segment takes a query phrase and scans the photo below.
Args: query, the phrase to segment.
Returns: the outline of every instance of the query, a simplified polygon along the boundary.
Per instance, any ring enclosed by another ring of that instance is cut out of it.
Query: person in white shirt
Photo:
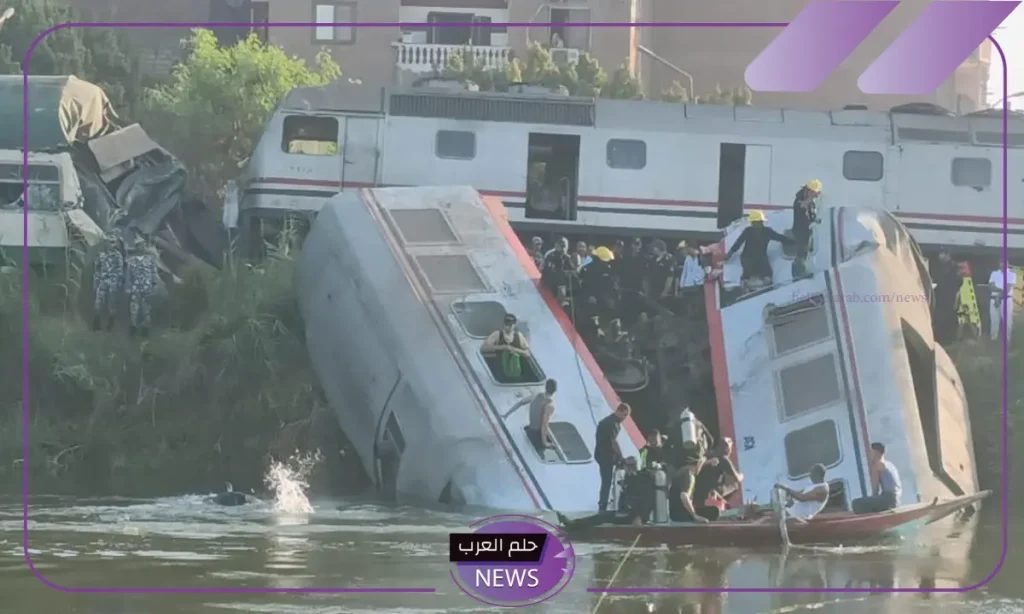
[[[818,463],[811,468],[810,477],[811,485],[799,491],[783,484],[776,484],[776,488],[782,489],[793,500],[786,513],[787,517],[801,522],[805,522],[813,518],[823,510],[827,504],[829,496],[829,487],[825,480],[826,476],[826,468]]]
[[[1010,268],[1004,269],[998,269],[992,272],[989,279],[990,295],[989,303],[990,319],[990,337],[993,341],[998,339],[1001,325],[1005,328],[1007,340],[1011,338],[1014,306],[1014,289],[1017,284],[1016,270]],[[1006,320],[1003,320],[1004,301],[1006,310]],[[1005,273],[1005,288],[1004,285],[1004,271]]]
[[[679,288],[682,291],[689,287],[702,286],[705,281],[705,271],[699,260],[699,251],[697,247],[687,245],[686,240],[679,242],[678,249],[683,252],[683,257],[679,282]]]

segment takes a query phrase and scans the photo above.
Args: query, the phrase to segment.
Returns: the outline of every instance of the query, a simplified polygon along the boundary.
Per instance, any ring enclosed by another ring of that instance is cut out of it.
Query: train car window
[[[847,180],[856,181],[880,181],[884,175],[884,158],[881,153],[870,151],[847,151],[843,158],[843,175]]]
[[[779,370],[778,375],[779,386],[782,398],[782,410],[785,418],[791,418],[834,404],[842,398],[836,359],[832,352]]]
[[[795,479],[806,477],[809,473],[812,466],[819,463],[828,468],[833,467],[839,463],[842,457],[836,423],[832,420],[826,420],[789,432],[784,439],[784,446],[789,477]]]
[[[990,186],[992,182],[992,162],[986,158],[953,158],[951,169],[951,181],[954,186],[977,188],[985,188]]]
[[[438,158],[460,160],[473,160],[476,156],[476,140],[475,133],[466,131],[439,130],[436,135],[435,153]]]
[[[772,310],[768,317],[771,326],[775,355],[780,356],[827,340],[833,337],[823,295],[817,295],[794,304]]]
[[[502,327],[507,311],[501,303],[494,301],[455,301],[452,305],[452,310],[466,334],[472,337],[483,339]]]
[[[646,167],[647,157],[646,143],[639,140],[611,139],[607,142],[606,151],[606,160],[608,168],[628,170],[639,170]]]
[[[292,115],[284,118],[282,130],[282,151],[289,154],[308,155],[338,155],[339,124],[335,118],[322,116]]]
[[[568,422],[549,422],[549,433],[559,451],[562,461],[568,463],[589,463],[592,458],[590,450],[574,425]]]

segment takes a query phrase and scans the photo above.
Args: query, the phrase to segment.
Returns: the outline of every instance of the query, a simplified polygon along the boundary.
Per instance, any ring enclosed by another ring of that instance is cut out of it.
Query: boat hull
[[[571,540],[583,542],[635,542],[640,546],[659,546],[761,547],[784,545],[777,521],[761,522],[739,520],[723,520],[707,524],[683,523],[650,524],[641,526],[608,524],[575,529],[570,525],[565,530]],[[907,506],[881,513],[856,515],[849,513],[823,514],[805,523],[789,522],[787,533],[791,544],[845,544],[875,540],[907,533],[947,517],[987,497],[991,492],[986,491],[945,501]]]

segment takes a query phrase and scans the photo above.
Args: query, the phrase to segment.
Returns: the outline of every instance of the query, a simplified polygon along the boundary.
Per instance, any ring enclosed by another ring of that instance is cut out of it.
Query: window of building
[[[474,41],[474,26],[477,20],[472,13],[440,12],[432,11],[426,16],[429,24],[465,24],[465,26],[448,26],[430,27],[428,31],[428,42],[431,44],[464,46],[474,44],[482,44]]]
[[[495,301],[457,301],[452,304],[452,309],[459,323],[469,336],[483,339],[502,327],[507,312],[503,305]]]
[[[356,28],[349,24],[356,22],[356,7],[354,3],[344,3],[338,2],[332,3],[316,2],[314,6],[314,23],[325,25],[317,25],[314,29],[314,41],[320,43],[347,44],[354,43],[356,38]]]
[[[992,182],[992,162],[986,158],[953,158],[951,172],[951,180],[954,186],[977,188],[985,188],[990,186]]]
[[[828,468],[833,467],[841,461],[841,452],[836,424],[831,420],[825,420],[800,429],[792,431],[785,436],[784,443],[789,478],[798,479],[806,476],[810,473],[810,468],[816,464],[821,464]]]
[[[835,355],[830,353],[779,370],[778,374],[784,417],[791,418],[836,403],[841,399],[841,391]]]
[[[438,158],[446,159],[471,160],[475,158],[476,154],[476,140],[474,132],[466,131],[440,130],[436,133],[435,152]]]
[[[631,170],[639,170],[646,167],[646,142],[638,140],[610,139],[606,147],[606,159],[608,168]]]
[[[847,151],[843,158],[843,175],[847,180],[856,181],[880,181],[884,175],[884,159],[882,153],[869,151]]]
[[[334,117],[298,115],[292,115],[284,119],[282,129],[282,150],[288,154],[311,155],[338,155],[339,123]]]
[[[825,306],[825,298],[819,294],[794,304],[775,309],[768,315],[772,328],[772,336],[776,355],[781,355],[830,339],[832,335],[828,316]]]

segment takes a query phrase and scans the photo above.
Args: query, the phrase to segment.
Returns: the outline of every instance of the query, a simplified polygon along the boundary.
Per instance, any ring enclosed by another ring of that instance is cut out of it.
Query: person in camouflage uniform
[[[150,323],[150,317],[151,299],[156,289],[158,272],[156,264],[146,246],[145,239],[137,237],[134,242],[133,247],[127,259],[125,281],[125,286],[129,301],[131,325],[130,334],[141,333],[143,337],[147,336]]]
[[[106,317],[106,330],[111,330],[114,324],[117,308],[117,300],[124,278],[124,258],[118,246],[117,237],[108,234],[104,251],[99,254],[94,266],[93,288],[94,294],[94,309],[93,330],[100,330],[102,318]]]

